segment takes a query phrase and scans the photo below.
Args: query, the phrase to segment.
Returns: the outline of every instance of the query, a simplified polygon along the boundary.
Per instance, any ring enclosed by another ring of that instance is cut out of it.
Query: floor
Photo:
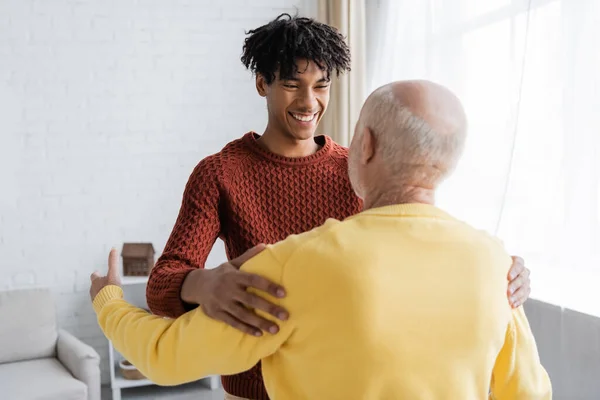
[[[122,400],[224,400],[224,393],[222,389],[210,390],[206,384],[202,382],[196,382],[191,384],[174,387],[167,387],[149,386],[122,390]],[[102,386],[102,400],[112,400],[111,391],[109,386]]]

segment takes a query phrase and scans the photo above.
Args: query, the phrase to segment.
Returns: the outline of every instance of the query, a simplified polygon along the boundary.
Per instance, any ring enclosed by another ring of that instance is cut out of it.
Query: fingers
[[[250,327],[254,329],[254,331],[263,331],[268,332],[272,334],[276,334],[279,330],[278,326],[272,322],[260,317],[253,311],[247,308],[236,302],[237,303],[232,303],[230,307],[226,311],[237,320],[245,325]]]
[[[508,286],[508,292],[510,296],[514,295],[516,291],[526,284],[526,280],[525,276],[521,275],[518,276],[518,277],[510,282]]]
[[[242,322],[227,312],[223,312],[215,315],[215,319],[222,321],[236,329],[250,335],[255,336],[262,336],[262,332],[260,330],[253,327]]]
[[[271,303],[259,296],[245,291],[242,292],[236,293],[235,300],[243,305],[251,308],[255,310],[260,310],[269,314],[283,321],[287,320],[289,316],[286,310],[278,306]]]
[[[262,244],[260,244],[246,251],[245,253],[238,257],[230,261],[230,263],[234,266],[239,269],[244,263],[261,252],[266,248],[266,245]]]
[[[514,308],[516,308],[523,304],[529,297],[531,290],[529,276],[532,272],[524,266],[523,261],[520,257],[513,257],[514,263],[508,276],[513,276],[512,270],[515,270],[516,278],[512,279],[508,286],[508,293],[510,305]]]
[[[278,285],[259,275],[251,274],[240,272],[239,275],[238,282],[242,285],[246,287],[251,287],[267,293],[274,297],[279,298],[285,297],[285,292],[284,288]]]
[[[510,297],[510,304],[513,308],[517,308],[523,304],[529,297],[531,290],[529,287],[521,287],[515,292],[513,296]]]
[[[109,271],[113,269],[117,270],[119,262],[118,257],[118,253],[116,249],[112,248],[110,251],[108,259],[108,267]]]
[[[96,279],[101,277],[100,273],[98,271],[94,271],[90,276],[90,280],[93,282]]]
[[[112,248],[109,254],[108,263],[108,270],[107,277],[112,281],[118,281],[120,280],[118,266],[119,266],[118,253],[116,249]]]
[[[509,271],[508,279],[511,281],[515,279],[515,278],[523,273],[525,269],[524,260],[520,257],[516,256],[512,256],[513,263]]]

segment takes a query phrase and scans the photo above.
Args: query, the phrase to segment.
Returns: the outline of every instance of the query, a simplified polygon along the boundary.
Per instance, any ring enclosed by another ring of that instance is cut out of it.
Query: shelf
[[[148,281],[149,276],[123,276],[121,279],[121,283],[123,286],[128,285],[142,284],[146,284]]]
[[[129,380],[122,377],[118,371],[116,371],[115,379],[112,384],[113,388],[117,388],[121,389],[125,388],[129,388],[145,386],[154,385],[152,381],[146,379],[138,380]]]

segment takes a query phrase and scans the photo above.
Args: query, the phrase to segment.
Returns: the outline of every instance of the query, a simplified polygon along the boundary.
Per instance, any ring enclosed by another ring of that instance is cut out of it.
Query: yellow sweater
[[[290,310],[290,319],[280,324],[280,333],[253,337],[205,316],[200,308],[173,320],[153,316],[124,302],[120,287],[105,287],[93,301],[101,328],[117,349],[143,373],[157,384],[172,385],[192,381],[211,374],[231,374],[245,371],[262,359],[264,380],[270,397],[275,400],[306,399],[442,399],[463,400],[487,398],[490,387],[494,399],[551,399],[551,386],[548,376],[540,363],[534,339],[522,308],[511,311],[506,298],[507,273],[512,261],[497,240],[456,220],[433,206],[410,204],[369,210],[342,222],[331,220],[313,231],[291,237],[265,250],[242,267],[243,271],[260,274],[285,286],[288,295],[285,299],[266,298]]]

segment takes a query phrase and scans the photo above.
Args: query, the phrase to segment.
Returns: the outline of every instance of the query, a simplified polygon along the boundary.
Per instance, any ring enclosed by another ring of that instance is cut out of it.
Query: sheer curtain
[[[600,37],[600,0],[431,0],[427,1],[367,0],[367,35],[369,91],[392,80],[425,78],[446,85],[458,94],[463,101],[469,118],[469,139],[461,164],[453,177],[443,185],[438,201],[440,206],[472,224],[499,236],[512,254],[522,255],[532,272],[532,297],[591,314],[600,316],[600,52],[597,42]]]
[[[318,132],[329,135],[338,143],[348,147],[363,103],[366,97],[366,67],[365,63],[366,55],[365,45],[366,39],[365,0],[317,0],[317,20],[335,27],[346,37],[352,56],[352,71],[343,74],[338,78],[333,78],[336,82],[332,86],[328,111],[319,125]]]

